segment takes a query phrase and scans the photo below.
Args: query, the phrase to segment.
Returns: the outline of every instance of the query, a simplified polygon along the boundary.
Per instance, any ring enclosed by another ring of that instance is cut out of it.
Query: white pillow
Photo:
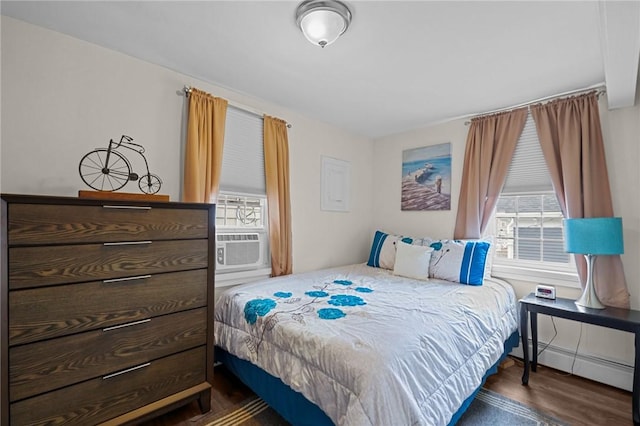
[[[433,248],[426,246],[413,245],[398,241],[396,245],[396,254],[393,272],[396,275],[422,280],[428,280],[429,276],[429,269],[431,254]]]

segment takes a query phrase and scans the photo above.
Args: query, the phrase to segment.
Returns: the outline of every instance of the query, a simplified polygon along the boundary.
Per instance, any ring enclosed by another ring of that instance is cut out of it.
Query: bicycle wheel
[[[160,179],[157,175],[151,174],[150,173],[142,176],[139,181],[139,187],[142,192],[148,194],[153,194],[157,193],[160,189],[162,183]]]
[[[79,164],[79,172],[82,179],[89,187],[99,191],[106,191],[110,192],[118,190],[125,186],[129,179],[131,168],[126,158],[121,154],[116,151],[111,150],[108,167],[106,166],[107,149],[100,148],[86,154],[81,160]]]

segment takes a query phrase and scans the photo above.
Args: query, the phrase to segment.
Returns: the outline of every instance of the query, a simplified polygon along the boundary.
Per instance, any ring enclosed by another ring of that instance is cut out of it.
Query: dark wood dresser
[[[87,200],[69,197],[26,196],[4,194],[2,198],[0,304],[1,425],[76,424],[80,425],[137,423],[197,399],[203,412],[209,411],[213,373],[214,238],[215,210],[214,205],[159,202]]]

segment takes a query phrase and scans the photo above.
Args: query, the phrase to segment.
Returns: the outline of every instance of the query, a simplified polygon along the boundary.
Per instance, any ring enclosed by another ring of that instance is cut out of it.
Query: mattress
[[[500,280],[486,279],[483,286],[468,286],[440,280],[421,281],[398,277],[385,270],[360,264],[276,278],[231,288],[221,295],[215,306],[215,344],[239,358],[250,362],[281,381],[322,409],[335,424],[345,425],[416,424],[448,424],[463,403],[481,384],[486,371],[498,361],[504,350],[504,343],[517,329],[517,299],[510,285]]]

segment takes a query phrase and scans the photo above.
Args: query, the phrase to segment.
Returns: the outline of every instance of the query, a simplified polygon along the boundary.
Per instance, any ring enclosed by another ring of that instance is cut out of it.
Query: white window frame
[[[581,288],[573,255],[569,255],[571,261],[566,264],[551,262],[514,259],[507,259],[494,255],[491,274],[496,277],[512,280],[553,285],[574,288]],[[553,190],[550,182],[544,183],[544,174],[548,172],[540,149],[531,145],[539,142],[532,117],[529,113],[525,127],[518,143],[514,157],[533,159],[532,167],[527,169],[525,173],[515,174],[516,179],[508,180],[504,187],[509,187],[508,191],[504,192],[504,196],[517,196],[540,195]],[[493,235],[494,242],[497,243],[498,238],[496,226],[496,208],[493,213],[484,235]],[[530,181],[535,182],[536,188],[527,188]]]
[[[244,203],[246,206],[247,199],[257,199],[261,201],[259,217],[261,222],[259,226],[249,226],[237,225],[218,224],[218,211],[216,211],[216,228],[224,229],[226,231],[268,231],[267,199],[266,194],[251,194],[227,191],[219,191],[216,209],[222,204],[221,200],[231,197],[245,199]]]
[[[507,259],[493,255],[491,275],[503,279],[554,285],[573,288],[580,288],[580,283],[573,255],[569,255],[571,260],[568,264],[563,264],[552,262],[536,261],[516,259]],[[496,216],[495,209],[486,231],[485,234],[490,235],[494,235],[493,240],[497,244]]]

